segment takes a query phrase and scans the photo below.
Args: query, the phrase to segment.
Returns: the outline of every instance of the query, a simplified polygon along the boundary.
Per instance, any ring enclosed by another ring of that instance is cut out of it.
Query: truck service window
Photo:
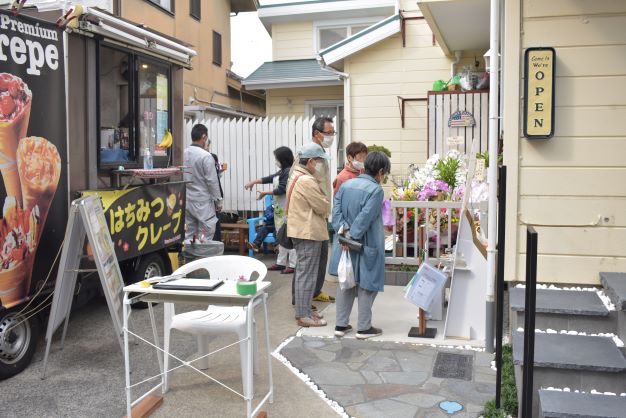
[[[131,145],[132,141],[131,106],[132,77],[131,70],[132,58],[130,54],[117,50],[101,46],[99,65],[99,118],[100,164],[124,163],[135,159],[135,151]]]
[[[116,168],[121,165],[127,168],[141,167],[147,148],[154,158],[154,167],[162,167],[167,165],[169,149],[158,148],[166,129],[171,131],[170,120],[171,99],[170,84],[170,65],[155,60],[146,58],[135,53],[113,48],[101,44],[99,48],[99,84],[98,95],[100,168]]]

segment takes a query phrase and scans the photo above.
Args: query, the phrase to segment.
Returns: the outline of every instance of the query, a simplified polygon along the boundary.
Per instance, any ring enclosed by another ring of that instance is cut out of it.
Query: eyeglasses
[[[336,133],[336,131],[334,130],[329,132],[322,131],[323,134],[326,135],[335,135]]]

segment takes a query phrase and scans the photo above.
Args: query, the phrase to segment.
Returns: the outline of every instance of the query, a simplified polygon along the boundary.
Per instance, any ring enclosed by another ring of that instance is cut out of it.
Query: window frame
[[[383,15],[375,17],[358,18],[348,19],[331,20],[321,21],[315,21],[313,25],[314,35],[314,50],[317,54],[320,50],[320,30],[327,29],[347,28],[347,39],[358,32],[352,32],[352,26],[361,26],[365,25],[370,26],[384,19]]]
[[[222,66],[223,60],[222,37],[221,33],[218,32],[214,30],[212,32],[212,61],[213,65],[220,67]],[[219,38],[219,62],[216,61],[216,34]]]
[[[114,169],[121,165],[127,168],[143,168],[143,160],[138,139],[139,133],[139,62],[143,61],[166,68],[168,83],[168,128],[171,132],[173,125],[173,96],[172,63],[156,58],[133,49],[126,49],[118,45],[99,40],[96,44],[96,124],[96,137],[97,167],[99,171]],[[126,54],[129,59],[129,69],[130,73],[128,84],[129,96],[128,100],[129,118],[129,156],[130,160],[107,163],[102,163],[100,154],[102,138],[101,131],[101,96],[100,77],[101,51],[103,47]],[[170,146],[166,156],[153,156],[154,168],[165,168],[171,157],[172,148]]]
[[[171,10],[170,10],[166,8],[161,5],[159,0],[144,0],[148,3],[162,11],[172,16],[175,16],[175,0],[170,0],[171,2]]]
[[[189,0],[189,13],[191,17],[198,21],[201,21],[202,1],[200,0]],[[197,13],[198,11],[197,16],[194,12],[193,3],[197,3],[198,8]]]

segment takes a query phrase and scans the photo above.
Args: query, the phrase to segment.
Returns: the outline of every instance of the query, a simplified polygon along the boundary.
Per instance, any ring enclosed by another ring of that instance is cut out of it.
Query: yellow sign
[[[554,133],[554,108],[555,52],[553,48],[528,48],[525,54],[525,84],[524,107],[524,136],[530,139],[544,139],[552,137]]]

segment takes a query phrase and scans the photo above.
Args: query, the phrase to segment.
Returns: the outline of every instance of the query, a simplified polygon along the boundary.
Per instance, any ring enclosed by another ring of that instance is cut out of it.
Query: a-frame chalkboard
[[[56,282],[46,335],[46,346],[42,376],[45,377],[48,356],[53,335],[61,324],[65,322],[61,345],[63,345],[67,329],[77,277],[80,271],[80,262],[83,257],[85,237],[87,237],[92,249],[94,259],[109,309],[120,348],[123,350],[122,334],[123,314],[123,280],[114,248],[108,228],[100,198],[96,196],[88,196],[73,201],[70,210]]]

